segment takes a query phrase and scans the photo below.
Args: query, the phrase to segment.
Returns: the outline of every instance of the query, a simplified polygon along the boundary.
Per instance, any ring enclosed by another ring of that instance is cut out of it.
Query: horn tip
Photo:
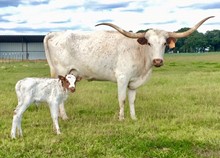
[[[96,24],[95,26],[106,25],[110,24],[108,23],[98,23],[100,24]]]
[[[210,16],[207,18],[214,18],[216,16]]]

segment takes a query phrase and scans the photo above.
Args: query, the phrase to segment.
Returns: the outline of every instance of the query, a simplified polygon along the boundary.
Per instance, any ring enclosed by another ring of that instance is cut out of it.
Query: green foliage
[[[220,30],[215,30],[211,31],[208,31],[204,34],[197,31],[194,32],[194,33],[187,37],[178,39],[176,43],[176,45],[175,52],[179,51],[180,52],[197,52],[214,51],[219,51],[220,49]],[[183,32],[189,29],[190,28],[181,28],[181,29],[176,32]]]
[[[211,30],[213,31],[208,31],[205,33],[205,37],[206,37],[208,43],[213,51],[219,51],[220,49],[220,30]]]
[[[15,82],[20,79],[28,76],[49,77],[49,70],[48,65],[44,62],[37,63],[33,62],[21,63],[0,63],[0,70],[1,77],[0,86],[0,157],[8,158],[15,157],[75,157],[120,158],[124,157],[128,158],[167,157],[181,158],[190,157],[194,158],[201,157],[214,158],[220,157],[220,136],[219,132],[220,128],[220,109],[219,96],[220,88],[219,84],[220,78],[220,65],[219,61],[220,57],[219,53],[203,54],[165,54],[165,65],[160,68],[154,68],[152,76],[148,83],[138,89],[136,104],[137,121],[132,121],[129,116],[129,108],[127,102],[125,109],[125,120],[121,122],[118,119],[118,114],[117,89],[116,84],[109,82],[88,82],[83,80],[77,84],[77,88],[75,93],[70,95],[65,105],[70,120],[64,121],[60,119],[59,122],[62,134],[60,135],[55,135],[52,128],[52,121],[50,117],[49,109],[45,103],[37,107],[33,105],[29,107],[23,116],[22,125],[24,137],[13,140],[10,139],[10,134],[13,111],[17,104],[17,100],[14,89]]]

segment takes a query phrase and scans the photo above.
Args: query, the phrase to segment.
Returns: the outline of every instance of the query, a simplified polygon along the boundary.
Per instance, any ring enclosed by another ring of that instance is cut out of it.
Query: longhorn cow
[[[147,81],[151,74],[153,66],[158,67],[163,66],[163,58],[166,45],[167,45],[171,48],[175,47],[175,43],[176,39],[186,37],[193,33],[195,30],[207,20],[213,17],[213,15],[202,20],[193,27],[186,31],[181,33],[169,32],[162,30],[149,29],[147,32],[139,33],[128,32],[113,24],[109,23],[100,23],[95,26],[104,25],[110,26],[118,31],[98,31],[90,33],[75,33],[71,31],[57,32],[52,32],[47,34],[44,39],[44,44],[46,56],[50,69],[51,76],[57,78],[58,74],[63,75],[67,74],[70,70],[74,70],[74,75],[88,80],[111,81],[117,83],[118,91],[118,98],[120,110],[119,111],[119,120],[124,120],[124,106],[126,98],[126,92],[128,88],[128,97],[130,109],[130,114],[132,119],[136,120],[135,107],[134,103],[136,96],[136,89]],[[60,111],[65,111],[64,107],[60,105]]]

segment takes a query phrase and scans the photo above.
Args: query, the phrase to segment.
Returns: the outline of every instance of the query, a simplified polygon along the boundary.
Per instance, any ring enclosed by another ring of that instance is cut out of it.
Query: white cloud
[[[19,5],[12,4],[7,7],[0,8],[0,34],[46,34],[46,32],[63,30],[67,29],[88,31],[104,29],[112,29],[108,27],[95,27],[93,26],[101,21],[109,21],[127,30],[139,31],[140,29],[155,28],[163,29],[169,31],[175,31],[183,27],[190,27],[197,23],[200,20],[208,16],[214,15],[216,17],[206,22],[199,29],[200,32],[204,32],[208,30],[219,29],[220,27],[220,17],[219,13],[220,9],[220,4],[218,0],[200,0],[199,2],[196,0],[181,1],[169,0],[161,1],[163,0],[147,0],[149,1],[142,0],[138,1],[112,0],[80,0],[82,1],[74,0],[50,0],[48,3],[44,0],[22,0]],[[207,25],[211,23],[213,25]]]

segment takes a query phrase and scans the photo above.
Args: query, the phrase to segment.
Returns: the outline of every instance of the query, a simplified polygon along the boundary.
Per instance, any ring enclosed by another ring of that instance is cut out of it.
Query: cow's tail
[[[48,64],[50,68],[50,71],[51,77],[55,78],[56,76],[57,78],[56,73],[53,62],[51,58],[51,53],[49,49],[49,42],[48,44],[49,39],[53,37],[55,35],[52,33],[48,33],[44,38],[44,45],[45,53]]]

